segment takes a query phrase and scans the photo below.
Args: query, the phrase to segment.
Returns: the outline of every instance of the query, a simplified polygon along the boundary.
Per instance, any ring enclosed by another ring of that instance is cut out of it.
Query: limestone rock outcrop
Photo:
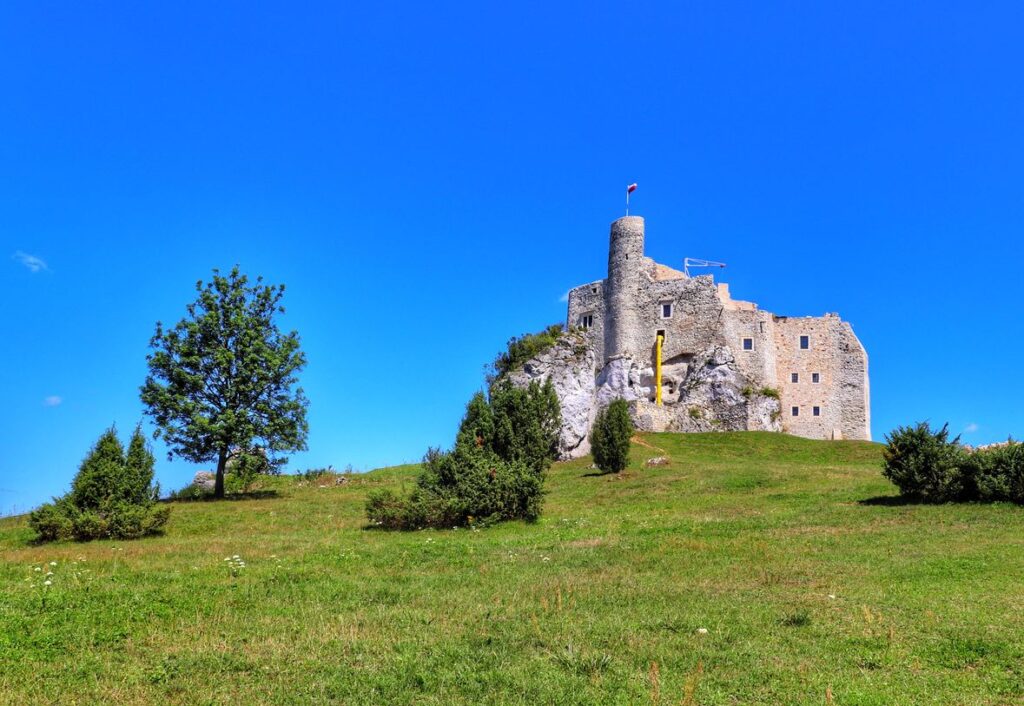
[[[627,356],[613,358],[598,370],[592,339],[581,332],[567,332],[552,346],[509,375],[513,384],[524,386],[531,381],[551,380],[561,404],[563,423],[559,441],[559,455],[564,459],[581,457],[590,451],[588,433],[598,410],[619,397],[630,402],[631,417],[638,431],[693,431],[780,430],[778,399],[754,387],[754,383],[739,370],[732,352],[726,346],[716,346],[694,357],[690,363],[676,363],[669,379],[663,371],[663,385],[672,391],[659,407],[652,401],[654,373],[649,366],[640,365]]]
[[[596,383],[594,375],[595,361],[593,346],[588,345],[587,337],[576,332],[562,334],[557,343],[525,363],[521,368],[509,374],[509,379],[518,386],[526,386],[532,381],[543,382],[550,378],[561,405],[562,426],[559,441],[559,456],[564,459],[580,457],[590,452],[588,434],[596,413]]]

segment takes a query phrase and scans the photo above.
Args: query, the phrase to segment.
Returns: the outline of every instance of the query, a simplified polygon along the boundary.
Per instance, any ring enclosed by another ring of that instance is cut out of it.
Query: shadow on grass
[[[245,492],[227,494],[224,498],[217,498],[212,495],[205,495],[189,497],[169,498],[162,499],[158,502],[171,504],[180,503],[207,502],[225,502],[247,500],[258,500],[278,498],[282,495],[275,489],[262,489]]]
[[[859,505],[870,506],[895,507],[918,505],[926,504],[919,498],[910,496],[897,495],[893,496],[877,496],[857,501]]]

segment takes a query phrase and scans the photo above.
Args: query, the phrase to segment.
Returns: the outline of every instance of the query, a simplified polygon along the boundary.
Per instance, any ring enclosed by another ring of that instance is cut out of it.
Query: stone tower
[[[640,289],[644,255],[644,218],[637,216],[625,216],[611,223],[608,268],[608,276],[606,282],[606,314],[604,344],[605,360],[631,354],[634,334],[638,327],[636,301]]]

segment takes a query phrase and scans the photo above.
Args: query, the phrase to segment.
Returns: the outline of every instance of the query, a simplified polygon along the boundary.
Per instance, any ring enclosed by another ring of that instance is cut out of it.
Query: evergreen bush
[[[969,498],[974,494],[970,474],[965,472],[966,455],[957,438],[949,440],[948,424],[933,432],[926,421],[913,426],[899,427],[886,437],[883,474],[898,487],[902,495],[928,502],[939,503]]]
[[[452,451],[428,450],[416,486],[408,496],[403,497],[388,489],[370,493],[366,508],[370,524],[389,529],[411,530],[426,527],[450,527],[489,523],[515,519],[536,520],[542,509],[544,475],[556,453],[560,418],[558,400],[550,381],[542,385],[534,382],[524,389],[514,387],[505,380],[492,386],[490,398],[479,392],[469,401]]]
[[[126,453],[113,427],[103,433],[82,463],[73,481],[71,491],[66,495],[42,506],[30,514],[29,523],[42,541],[73,539],[84,541],[101,538],[131,539],[161,532],[169,516],[169,508],[157,506],[155,502],[158,492],[153,483],[153,458],[140,428],[136,427]]]
[[[1004,445],[977,450],[967,456],[967,465],[977,491],[979,499],[989,501],[1009,501],[1019,504],[1024,504],[1024,444],[1011,441]]]
[[[591,449],[595,464],[601,471],[619,473],[627,467],[631,438],[633,431],[633,425],[629,415],[628,403],[622,399],[616,399],[598,413],[590,432]]]

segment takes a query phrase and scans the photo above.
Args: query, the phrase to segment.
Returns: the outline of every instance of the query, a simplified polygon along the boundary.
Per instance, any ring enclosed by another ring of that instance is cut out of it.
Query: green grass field
[[[383,469],[335,486],[334,478],[305,484],[286,477],[271,479],[266,496],[239,501],[176,503],[165,537],[137,541],[33,546],[24,517],[0,521],[0,703],[345,704],[824,704],[973,704],[1024,704],[1024,508],[1005,505],[902,505],[880,473],[881,446],[862,442],[816,442],[767,432],[696,435],[644,435],[633,448],[633,462],[623,477],[593,475],[587,459],[554,466],[543,518],[534,525],[515,523],[477,530],[389,533],[365,529],[363,498],[373,486],[411,484],[414,468]],[[642,468],[644,460],[662,454],[671,460],[667,466]],[[246,565],[233,571],[224,559],[236,554]]]

